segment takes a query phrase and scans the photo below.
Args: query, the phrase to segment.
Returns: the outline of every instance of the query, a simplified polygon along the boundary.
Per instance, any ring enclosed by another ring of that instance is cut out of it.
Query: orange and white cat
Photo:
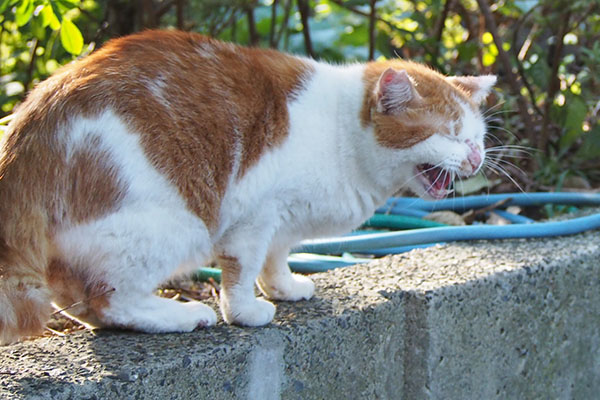
[[[301,240],[346,232],[361,224],[400,187],[407,186],[424,197],[443,198],[454,176],[470,176],[481,168],[485,153],[483,142],[486,128],[478,107],[496,81],[494,76],[447,78],[419,64],[399,60],[343,66],[336,66],[269,50],[241,47],[189,33],[151,31],[111,41],[97,52],[60,70],[33,90],[17,111],[3,138],[0,166],[0,341],[6,343],[42,330],[51,312],[51,302],[62,308],[81,301],[67,312],[92,326],[116,326],[148,332],[179,332],[216,324],[216,312],[200,302],[183,303],[155,296],[154,291],[161,282],[214,260],[222,267],[221,312],[227,323],[259,327],[272,321],[276,307],[265,299],[295,301],[312,297],[315,288],[310,278],[290,273],[286,260],[289,250]],[[255,298],[255,282],[266,299]]]

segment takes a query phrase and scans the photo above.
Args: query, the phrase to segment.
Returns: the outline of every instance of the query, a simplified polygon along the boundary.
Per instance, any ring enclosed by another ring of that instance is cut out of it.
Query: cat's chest
[[[264,226],[272,226],[279,234],[297,240],[341,234],[349,231],[358,226],[370,216],[378,205],[377,200],[369,193],[361,191],[344,181],[338,180],[339,176],[325,171],[317,178],[308,173],[297,172],[286,176],[284,171],[279,170],[271,179],[253,180],[251,185],[243,184],[235,188],[226,196],[221,213],[222,230],[226,231],[231,225],[250,224],[259,219]]]

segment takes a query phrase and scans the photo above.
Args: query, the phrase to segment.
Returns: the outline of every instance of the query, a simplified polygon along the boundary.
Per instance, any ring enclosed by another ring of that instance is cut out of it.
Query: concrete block
[[[600,232],[592,232],[566,238],[463,243],[436,247],[381,259],[366,265],[344,268],[313,276],[318,288],[314,299],[297,303],[279,303],[276,320],[266,328],[233,328],[220,322],[216,327],[187,334],[153,335],[114,331],[83,332],[64,337],[45,338],[0,348],[0,399],[203,399],[392,399],[595,398],[600,391]]]

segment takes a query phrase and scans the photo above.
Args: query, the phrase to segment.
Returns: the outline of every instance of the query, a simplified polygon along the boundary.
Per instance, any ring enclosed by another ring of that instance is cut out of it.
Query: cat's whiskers
[[[529,146],[518,145],[502,144],[502,145],[490,147],[486,148],[486,151],[492,149],[496,149],[517,150],[526,151],[530,154],[538,150]]]
[[[485,164],[484,162],[484,167],[489,169],[499,175],[501,174],[507,177],[520,191],[524,193],[525,192],[524,190],[510,174],[505,170],[503,166],[499,165],[495,160],[487,159],[486,160]]]
[[[507,157],[514,159],[525,159],[531,157],[532,153],[529,149],[525,148],[519,148],[517,147],[513,148],[501,146],[493,147],[487,148],[485,152],[486,156],[490,156],[494,159],[503,159]]]
[[[500,110],[496,110],[507,102],[506,101],[502,101],[497,103],[483,111],[482,116],[485,117],[491,112],[496,112]]]
[[[519,139],[517,135],[508,129],[504,127],[497,125],[489,125],[488,123],[488,126],[494,130],[497,130],[503,132],[507,134],[514,139],[517,140]],[[490,131],[486,134],[491,135]]]
[[[504,159],[498,159],[496,160],[491,160],[491,162],[495,163],[496,166],[500,167],[500,166],[504,167],[507,166],[511,167],[516,170],[521,174],[526,177],[526,172],[516,164]]]

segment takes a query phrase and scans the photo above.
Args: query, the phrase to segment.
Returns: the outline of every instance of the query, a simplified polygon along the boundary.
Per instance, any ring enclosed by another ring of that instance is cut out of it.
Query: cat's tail
[[[42,209],[34,210],[24,210],[17,205],[12,213],[8,213],[7,204],[0,205],[0,345],[8,344],[16,341],[25,336],[37,335],[42,332],[51,314],[50,292],[46,280],[46,274],[49,246],[47,234],[47,215]]]

